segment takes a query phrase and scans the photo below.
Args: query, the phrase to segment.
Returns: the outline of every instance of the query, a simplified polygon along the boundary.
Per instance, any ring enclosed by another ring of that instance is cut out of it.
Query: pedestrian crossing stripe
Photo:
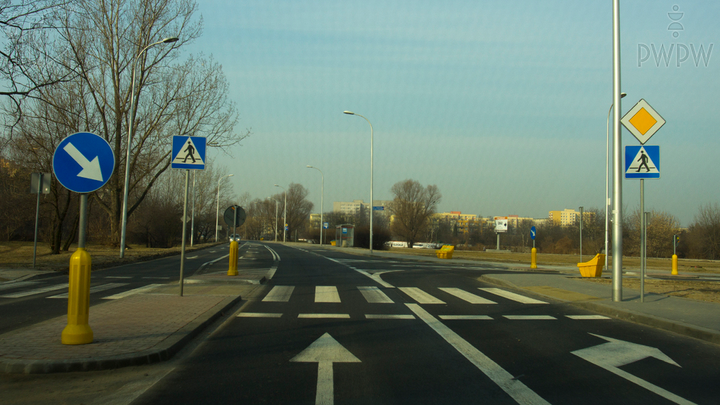
[[[660,157],[659,146],[655,145],[645,145],[643,146],[626,146],[625,160],[625,177],[642,179],[647,178],[660,178]]]
[[[202,137],[178,136],[173,136],[173,142],[171,167],[177,169],[195,169],[204,170],[205,164],[206,138]]]

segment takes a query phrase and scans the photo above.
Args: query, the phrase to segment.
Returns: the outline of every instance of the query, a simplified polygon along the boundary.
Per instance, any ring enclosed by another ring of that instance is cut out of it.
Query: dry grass
[[[454,250],[453,258],[457,259],[524,264],[530,265],[531,257],[530,253],[491,252],[460,250]],[[678,259],[678,269],[679,273],[690,272],[720,273],[720,261],[700,260]],[[575,266],[580,260],[579,255],[543,254],[538,252],[537,259],[538,266],[549,265],[560,265]],[[671,270],[671,260],[662,258],[648,258],[647,269],[652,270]],[[406,254],[435,257],[435,250],[430,249],[393,248],[389,251]],[[623,257],[623,269],[640,269],[640,261],[638,257]],[[583,255],[583,262],[592,259],[592,255]],[[613,265],[611,257],[608,264]]]
[[[86,248],[92,257],[93,268],[107,267],[120,264],[152,259],[180,253],[181,247],[163,249],[157,248],[149,248],[139,245],[133,245],[127,250],[123,259],[119,259],[119,247],[87,244]],[[33,242],[1,242],[0,247],[0,268],[19,269],[32,268],[33,248]],[[49,246],[45,244],[38,244],[36,260],[38,270],[49,270],[62,271],[68,269],[71,255],[76,250],[76,246],[71,246],[70,251],[55,255],[51,254]],[[213,245],[214,244],[197,244],[192,247],[186,245],[186,252]]]
[[[697,280],[693,281],[681,280],[667,280],[645,279],[645,292],[685,298],[695,300],[709,302],[720,303],[720,282],[704,281]],[[636,278],[623,278],[623,287],[640,290],[640,279]],[[609,285],[612,281],[611,279],[585,278],[584,281],[599,283]]]

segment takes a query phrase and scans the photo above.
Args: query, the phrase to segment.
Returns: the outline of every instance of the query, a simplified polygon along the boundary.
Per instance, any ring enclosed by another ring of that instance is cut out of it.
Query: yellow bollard
[[[238,274],[237,268],[238,260],[238,242],[234,240],[230,242],[229,263],[229,267],[227,275],[230,276],[237,276]]]
[[[531,250],[531,269],[537,269],[537,249],[533,247]]]
[[[88,252],[83,248],[79,248],[71,255],[69,271],[68,322],[62,333],[61,338],[62,344],[75,345],[92,343],[93,339],[93,332],[88,323],[89,317],[89,294],[91,274],[91,258]]]
[[[678,275],[678,256],[674,254],[672,257],[672,275]]]

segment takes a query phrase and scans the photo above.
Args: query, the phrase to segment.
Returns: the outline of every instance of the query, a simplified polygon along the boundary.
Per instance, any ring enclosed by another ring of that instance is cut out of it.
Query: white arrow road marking
[[[593,335],[608,341],[609,342],[595,346],[571,352],[577,356],[600,367],[632,382],[652,392],[678,404],[694,404],[694,403],[650,383],[622,370],[618,368],[620,367],[649,357],[653,357],[675,366],[680,367],[677,363],[656,348],[637,344],[590,333]]]
[[[63,149],[82,167],[82,171],[76,176],[98,181],[103,181],[102,174],[99,162],[97,155],[91,162],[70,142]]]
[[[405,304],[411,310],[422,320],[435,331],[453,347],[509,395],[519,404],[524,405],[550,405],[549,403],[509,373],[488,357],[430,314],[417,304]]]
[[[341,345],[329,334],[325,333],[307,348],[290,360],[292,362],[314,362],[318,363],[318,378],[316,396],[316,405],[333,405],[334,399],[333,363],[359,363],[361,361]]]

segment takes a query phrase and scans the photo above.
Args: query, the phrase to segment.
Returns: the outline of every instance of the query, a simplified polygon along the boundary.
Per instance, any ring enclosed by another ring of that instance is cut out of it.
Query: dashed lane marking
[[[280,313],[262,313],[246,312],[242,312],[237,315],[237,317],[246,318],[279,318],[284,314]]]
[[[493,320],[493,318],[489,316],[485,315],[440,315],[439,318],[443,320]]]
[[[130,290],[120,293],[105,297],[102,299],[119,299],[138,294],[146,292],[158,287],[162,286],[162,284],[150,284],[145,286]]]
[[[555,320],[558,319],[554,317],[549,315],[505,315],[502,317],[504,317],[509,320]]]

